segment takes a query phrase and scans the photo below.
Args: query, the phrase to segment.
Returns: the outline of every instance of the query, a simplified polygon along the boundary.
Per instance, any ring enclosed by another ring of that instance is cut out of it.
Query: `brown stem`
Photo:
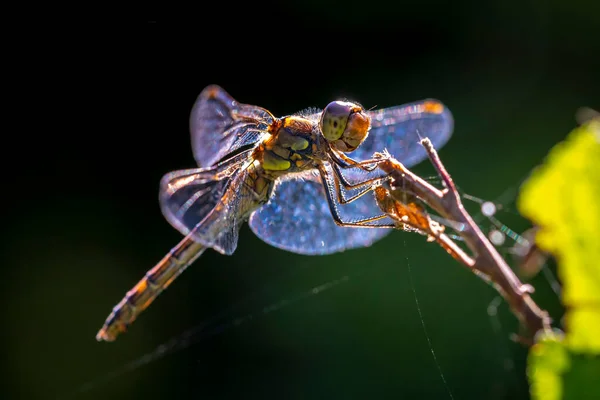
[[[452,222],[452,226],[464,240],[466,244],[474,254],[474,258],[462,255],[458,257],[449,250],[457,247],[445,234],[442,242],[438,234],[434,239],[452,255],[483,278],[492,282],[494,286],[505,299],[513,312],[532,334],[542,330],[550,329],[550,319],[548,313],[537,306],[529,294],[533,292],[532,287],[521,282],[480,229],[465,209],[451,177],[446,170],[433,146],[426,137],[421,142],[444,184],[445,189],[441,190],[434,187],[413,173],[396,160],[386,155],[380,157],[379,167],[392,177],[390,195],[397,202],[403,202],[407,193],[414,195],[446,219]]]

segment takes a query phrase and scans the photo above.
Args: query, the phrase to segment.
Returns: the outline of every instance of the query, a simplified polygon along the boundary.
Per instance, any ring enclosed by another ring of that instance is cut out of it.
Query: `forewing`
[[[266,134],[268,127],[273,121],[273,116],[266,110],[260,107],[239,103],[220,87],[212,85],[205,88],[196,100],[190,115],[190,128],[193,153],[198,165],[202,167],[210,167],[227,155],[246,146],[254,145]]]
[[[268,203],[260,208],[252,214],[249,220],[249,224],[253,232],[260,238],[269,244],[294,253],[309,255],[318,255],[329,254],[349,249],[369,246],[389,233],[391,229],[375,228],[362,228],[340,227],[334,221],[325,194],[324,188],[319,175],[304,175],[300,178],[292,178],[278,183]],[[356,219],[382,214],[372,194],[369,193],[351,203],[340,206],[344,214]]]
[[[440,149],[450,139],[453,129],[453,119],[449,110],[437,100],[428,99],[403,105],[368,112],[371,118],[371,127],[368,136],[358,149],[348,155],[357,161],[371,159],[374,152],[381,152],[385,149],[400,162],[409,167],[423,161],[427,156],[425,151],[419,142],[421,138],[429,137],[436,149]]]
[[[170,224],[184,235],[192,234],[194,240],[225,254],[232,254],[237,244],[237,233],[243,220],[243,216],[238,216],[239,207],[248,199],[228,197],[231,192],[236,192],[235,188],[231,189],[243,179],[245,173],[243,169],[249,156],[250,152],[245,152],[213,167],[182,170],[169,173],[162,178],[160,186],[159,201],[163,214]]]

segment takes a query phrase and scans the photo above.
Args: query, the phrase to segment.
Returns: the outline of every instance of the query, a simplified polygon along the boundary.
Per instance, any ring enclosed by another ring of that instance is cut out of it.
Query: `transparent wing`
[[[171,225],[184,235],[191,234],[195,241],[224,254],[232,254],[237,245],[238,233],[240,227],[249,214],[248,209],[254,210],[257,206],[255,197],[250,196],[244,185],[248,175],[245,169],[252,151],[247,151],[213,167],[204,169],[200,168],[183,170],[171,172],[162,178],[160,186],[159,199],[162,212]]]
[[[260,238],[269,244],[294,253],[310,255],[318,255],[329,254],[349,249],[368,246],[390,233],[391,229],[374,229],[341,227],[335,224],[326,198],[324,188],[320,176],[313,174],[305,174],[300,177],[291,178],[278,183],[268,203],[260,208],[252,214],[249,220],[249,224],[253,232]],[[354,202],[340,206],[344,214],[356,219],[381,214],[381,210],[377,205],[373,195],[369,193]]]
[[[449,110],[440,102],[436,100],[429,99],[402,105],[368,112],[371,118],[371,127],[368,136],[358,149],[348,155],[358,161],[372,158],[374,152],[380,152],[386,149],[398,160],[408,167],[417,164],[427,157],[426,153],[419,143],[420,138],[428,137],[436,149],[440,149],[450,138],[453,130],[453,119]]]
[[[226,92],[218,86],[212,85],[207,87],[201,92],[194,105],[190,117],[190,128],[193,153],[198,165],[202,167],[210,167],[227,155],[241,148],[256,144],[267,132],[268,126],[273,122],[274,118],[268,111],[260,107],[238,103]]]

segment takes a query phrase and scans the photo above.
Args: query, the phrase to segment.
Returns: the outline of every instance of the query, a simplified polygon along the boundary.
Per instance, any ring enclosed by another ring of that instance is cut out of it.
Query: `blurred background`
[[[176,10],[157,7],[137,12],[138,20],[92,20],[44,25],[32,48],[21,50],[33,59],[24,92],[27,113],[18,137],[26,141],[20,162],[11,164],[7,191],[10,203],[2,223],[3,376],[6,398],[156,399],[163,398],[432,398],[481,399],[528,399],[525,365],[526,348],[509,340],[509,334],[519,332],[518,323],[503,303],[494,319],[486,312],[497,293],[421,236],[397,231],[369,248],[320,257],[295,255],[266,245],[244,225],[236,253],[228,258],[209,250],[191,267],[114,343],[97,343],[94,337],[113,306],[181,237],[161,216],[157,201],[158,183],[165,172],[194,166],[188,131],[188,116],[197,95],[207,84],[218,83],[241,102],[259,105],[280,116],[342,98],[356,99],[366,107],[387,107],[429,97],[444,101],[455,117],[455,135],[439,154],[458,185],[471,195],[512,205],[520,182],[576,124],[575,113],[581,106],[600,107],[600,6],[596,1],[409,2],[375,1],[322,2],[293,0],[283,4],[231,3]],[[542,275],[533,279],[536,302],[548,309],[560,327],[559,301]],[[517,232],[529,227],[527,222],[507,212],[498,217]],[[427,177],[435,172],[425,162],[413,169]],[[179,349],[157,360],[155,349],[165,343],[164,352]]]

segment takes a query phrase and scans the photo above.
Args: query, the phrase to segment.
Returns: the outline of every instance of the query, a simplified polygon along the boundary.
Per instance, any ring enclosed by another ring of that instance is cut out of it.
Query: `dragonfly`
[[[421,136],[429,138],[437,149],[449,140],[453,130],[453,118],[447,107],[437,100],[427,99],[398,106],[366,111],[359,103],[343,100],[331,101],[323,110],[309,109],[283,117],[277,117],[264,108],[238,102],[219,86],[210,85],[200,93],[191,111],[190,124],[192,150],[198,167],[168,173],[160,180],[159,201],[162,213],[170,224],[184,235],[183,239],[131,289],[113,309],[96,336],[97,341],[114,341],[163,290],[208,248],[226,255],[234,254],[241,225],[247,221],[254,234],[270,245],[295,253],[307,255],[324,255],[369,246],[389,233],[395,222],[382,212],[372,194],[373,189],[388,178],[377,166],[377,160],[371,159],[374,153],[385,149],[407,167],[426,159],[426,153],[418,143]]]

